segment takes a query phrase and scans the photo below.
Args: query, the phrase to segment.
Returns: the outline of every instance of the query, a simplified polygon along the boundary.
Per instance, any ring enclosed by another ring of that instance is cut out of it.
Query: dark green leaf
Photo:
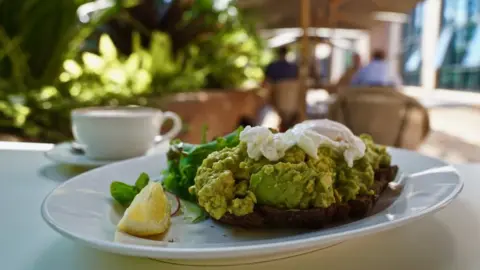
[[[149,175],[145,173],[142,173],[138,178],[135,183],[135,187],[140,191],[148,184],[150,179],[149,180]]]
[[[138,193],[135,187],[129,185],[121,182],[115,181],[111,183],[110,190],[112,197],[118,202],[122,205],[126,207],[130,205],[133,200]]]

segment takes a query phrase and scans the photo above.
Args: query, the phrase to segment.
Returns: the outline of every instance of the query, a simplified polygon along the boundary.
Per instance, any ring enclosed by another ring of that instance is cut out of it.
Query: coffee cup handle
[[[173,138],[179,134],[182,128],[182,121],[181,119],[176,113],[167,111],[169,112],[163,112],[163,116],[161,121],[160,126],[161,127],[167,119],[171,119],[173,122],[173,126],[167,133],[157,136],[156,141],[155,139],[155,144],[157,144],[166,140],[169,140]]]

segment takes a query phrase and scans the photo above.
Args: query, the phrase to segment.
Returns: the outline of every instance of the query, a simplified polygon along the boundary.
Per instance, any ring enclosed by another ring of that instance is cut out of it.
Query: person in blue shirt
[[[293,125],[298,120],[298,101],[299,97],[298,76],[298,68],[296,63],[289,62],[286,58],[288,51],[286,47],[280,47],[277,52],[278,58],[267,66],[265,72],[265,86],[270,87],[271,96],[270,100],[272,105],[279,115],[281,120],[280,127],[280,131],[284,131]]]
[[[373,57],[371,62],[367,65],[358,70],[353,77],[351,82],[351,86],[383,86],[398,87],[402,85],[402,81],[398,75],[393,73],[389,68],[388,64],[385,58],[385,52],[382,50],[375,50],[373,53]]]
[[[278,59],[269,64],[266,68],[265,75],[266,81],[270,83],[275,83],[287,79],[296,79],[298,74],[298,68],[296,64],[291,62],[287,61],[286,57],[288,51],[286,47],[280,47],[277,52],[278,55]]]

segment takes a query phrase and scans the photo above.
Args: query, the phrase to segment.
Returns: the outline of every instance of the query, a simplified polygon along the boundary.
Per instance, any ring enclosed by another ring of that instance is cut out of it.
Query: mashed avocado
[[[370,188],[374,182],[374,171],[372,166],[368,162],[365,157],[355,161],[353,168],[348,167],[346,163],[340,162],[337,167],[337,176],[336,180],[335,187],[337,198],[340,202],[346,202],[350,200],[355,199],[358,194],[365,195],[369,194],[369,195],[373,194]]]
[[[333,149],[327,146],[321,146],[318,150],[318,159],[309,158],[306,162],[310,169],[315,170],[318,175],[319,179],[316,184],[314,198],[311,207],[327,207],[336,201],[335,199],[334,186],[336,175],[336,160],[340,158],[341,155]]]
[[[205,209],[213,218],[219,219],[227,212],[237,215],[244,215],[252,212],[256,201],[256,197],[252,192],[248,190],[248,182],[242,181],[249,178],[246,174],[244,169],[239,166],[240,162],[246,158],[246,153],[244,147],[234,147],[211,153],[203,162],[197,172],[195,179],[195,185],[189,190],[197,195],[199,205]]]
[[[314,207],[327,207],[335,202],[333,189],[335,162],[332,158],[333,154],[327,146],[325,149],[319,149],[318,159],[313,159],[307,156],[303,150],[298,147],[292,147],[278,163],[263,165],[261,169],[252,174],[250,181],[250,188],[257,197],[258,203],[273,206],[278,208],[295,209],[304,209]]]
[[[304,163],[295,164],[291,163],[279,162],[280,163],[266,165],[262,167],[260,171],[251,176],[250,187],[256,196],[259,204],[274,206],[279,208],[294,209],[300,208],[301,209],[308,208],[313,199],[316,183],[318,179],[318,174]]]
[[[346,202],[349,200],[355,199],[358,194],[363,195],[370,195],[374,193],[370,188],[374,182],[374,171],[379,168],[382,167],[390,166],[391,161],[391,157],[387,152],[386,147],[375,144],[371,136],[364,134],[359,136],[366,145],[366,149],[364,157],[355,161],[352,168],[348,167],[344,161],[338,160],[337,163],[337,176],[335,186],[337,200],[341,202]]]
[[[365,143],[367,147],[364,157],[355,161],[353,167],[349,167],[340,153],[328,146],[323,145],[318,148],[318,158],[314,159],[297,146],[288,149],[283,158],[275,162],[262,158],[255,160],[248,157],[246,144],[242,142],[238,146],[211,153],[203,162],[197,172],[194,185],[189,190],[197,196],[199,205],[205,209],[213,218],[219,219],[226,213],[242,216],[253,212],[256,203],[286,209],[292,209],[325,208],[336,202],[345,202],[355,198],[360,194],[372,194],[371,186],[374,182],[374,169],[390,165],[390,156],[384,147],[374,144],[370,136],[362,135],[361,138]]]
[[[386,167],[390,166],[391,162],[391,156],[388,154],[385,146],[378,145],[374,143],[373,139],[370,135],[364,134],[360,135],[360,137],[365,144],[366,146],[366,150],[364,158],[366,158],[368,162],[372,165],[373,169],[377,169],[380,167]]]

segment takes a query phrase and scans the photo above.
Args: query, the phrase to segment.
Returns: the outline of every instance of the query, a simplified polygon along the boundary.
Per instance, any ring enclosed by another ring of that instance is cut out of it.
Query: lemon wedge
[[[118,224],[117,229],[131,235],[136,236],[143,237],[155,235],[163,233],[169,228],[171,212],[169,202],[161,184],[156,182],[151,182],[142,189],[138,195],[136,195],[130,206],[126,210],[122,218]]]

